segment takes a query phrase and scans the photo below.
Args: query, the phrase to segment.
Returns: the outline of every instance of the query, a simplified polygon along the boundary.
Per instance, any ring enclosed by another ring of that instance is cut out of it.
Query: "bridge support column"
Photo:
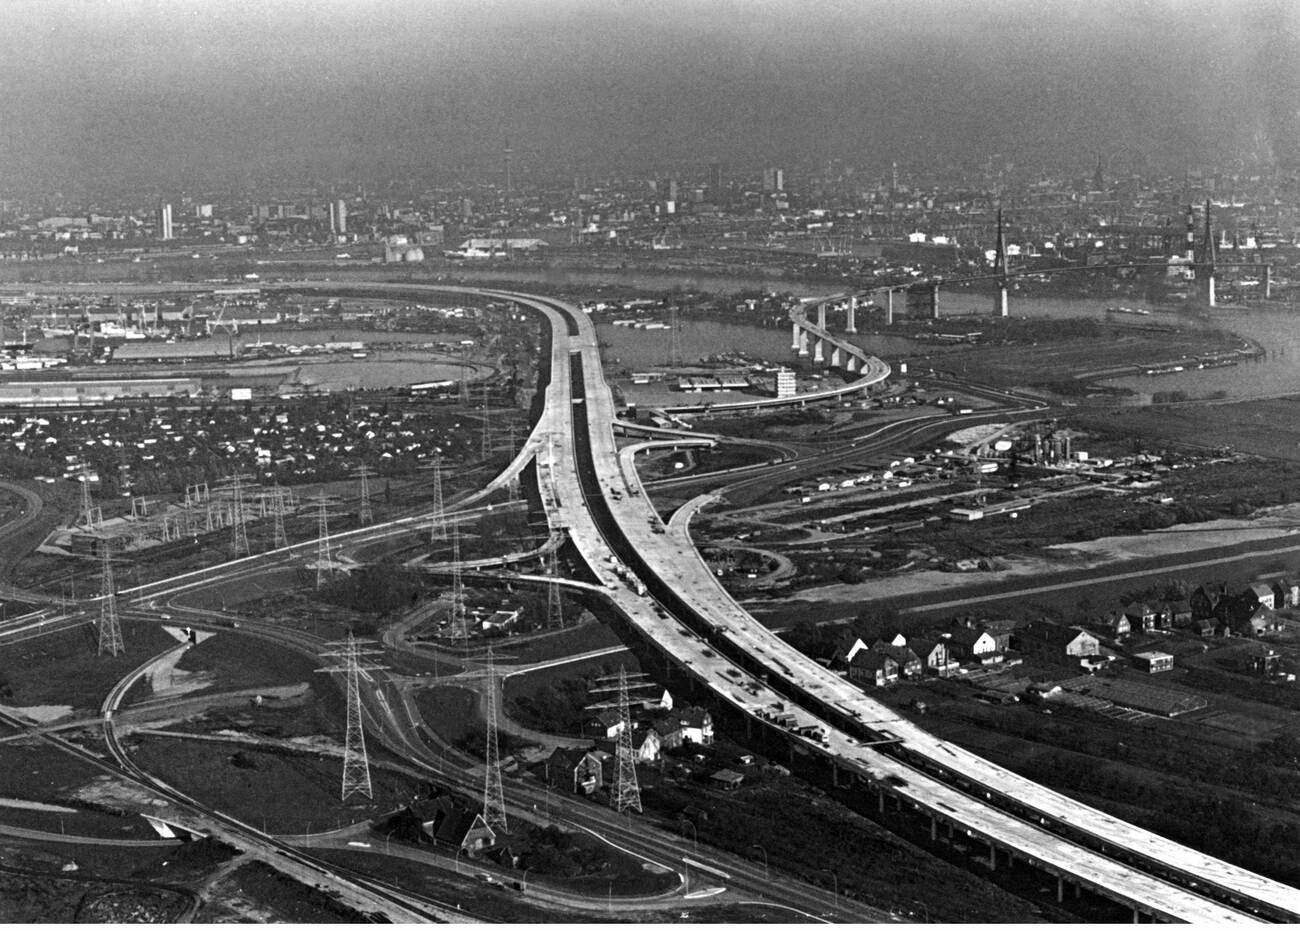
[[[825,360],[824,347],[824,342],[821,338],[817,338],[814,343],[813,358],[814,363],[819,364],[823,364]]]
[[[840,788],[838,776],[838,770],[832,758],[830,762],[832,788]]]
[[[822,330],[827,330],[827,306],[824,302],[818,305],[817,326]]]
[[[801,330],[798,323],[792,323],[792,351],[799,351],[801,344]]]
[[[989,853],[990,867],[991,871],[996,871],[997,867],[997,855],[996,848],[991,840],[989,843]]]
[[[1057,877],[1057,900],[1058,904],[1062,903],[1064,899],[1064,880],[1063,876],[1059,875]]]
[[[931,319],[940,319],[940,309],[939,288],[939,284],[931,284],[930,289],[930,311]]]
[[[1004,318],[1009,316],[1008,292],[1005,284],[1001,284],[999,287],[995,304],[995,315]]]
[[[1133,907],[1133,916],[1132,923],[1141,923],[1141,912],[1137,907]]]
[[[850,354],[847,358],[846,367],[849,372],[854,372],[858,371],[859,363],[858,357]]]
[[[1212,308],[1216,306],[1216,277],[1212,271],[1207,278],[1206,287],[1206,297],[1207,305]]]
[[[834,344],[830,358],[830,363],[832,367],[840,367],[841,365],[842,351],[840,346]]]
[[[850,298],[846,316],[846,333],[851,334],[857,333],[855,318],[858,301],[857,296],[853,294]]]
[[[931,842],[935,842],[937,839],[937,819],[933,814],[931,818],[930,837]]]
[[[805,330],[799,330],[799,345],[798,354],[805,357],[809,355],[809,345],[808,332]]]
[[[894,289],[889,289],[886,293],[886,325],[892,325],[894,321]]]
[[[880,814],[884,814],[885,810],[885,793],[882,787],[879,792],[878,801],[878,810]]]
[[[1265,299],[1271,298],[1271,265],[1265,264],[1263,267],[1263,295]]]
[[[947,837],[949,842],[952,842],[954,838],[954,827],[953,823],[949,820],[947,827]]]

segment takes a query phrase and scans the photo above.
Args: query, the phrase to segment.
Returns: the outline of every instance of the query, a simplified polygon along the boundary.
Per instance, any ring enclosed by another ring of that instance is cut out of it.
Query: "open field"
[[[1188,403],[1138,407],[1121,407],[1071,414],[1068,420],[1071,426],[1101,435],[1140,439],[1148,449],[1157,449],[1166,444],[1177,446],[1187,444],[1211,447],[1231,447],[1236,451],[1300,461],[1300,422],[1296,416],[1300,398],[1290,397],[1225,403]]]
[[[89,624],[18,643],[0,646],[0,678],[8,684],[8,694],[0,685],[0,701],[13,706],[62,705],[84,710],[96,710],[117,681],[148,659],[179,642],[153,624],[137,624],[124,619],[122,628],[125,652],[115,657],[97,655],[97,629]]]
[[[201,923],[284,923],[326,925],[364,922],[364,917],[352,909],[337,902],[327,895],[303,884],[259,862],[249,862],[217,883],[195,917],[195,921]]]
[[[244,636],[232,631],[222,631],[187,650],[177,664],[177,669],[211,678],[212,685],[185,694],[194,695],[264,686],[273,686],[309,682],[319,686],[328,683],[328,677],[317,675],[314,670],[323,664],[313,662],[297,652],[262,639]]]
[[[317,831],[371,818],[409,802],[417,786],[404,777],[372,767],[373,801],[355,795],[347,805],[340,802],[341,759],[305,753],[278,752],[225,744],[161,737],[136,736],[128,739],[128,751],[142,768],[219,810],[275,833],[306,833],[309,827]]]

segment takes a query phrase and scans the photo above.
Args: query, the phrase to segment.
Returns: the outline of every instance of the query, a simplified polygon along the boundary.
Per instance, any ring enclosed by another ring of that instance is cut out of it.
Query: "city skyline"
[[[978,7],[936,1],[897,9],[882,3],[672,3],[649,10],[571,0],[561,3],[417,4],[395,0],[354,3],[162,3],[132,0],[103,5],[15,1],[1,9],[0,120],[19,129],[0,142],[0,176],[6,189],[209,187],[260,177],[371,179],[409,172],[499,165],[505,138],[511,138],[516,171],[613,171],[709,161],[801,165],[838,159],[880,170],[894,160],[978,164],[994,153],[1040,168],[1105,158],[1162,172],[1205,161],[1253,157],[1292,167],[1300,150],[1295,97],[1300,85],[1300,14],[1292,4],[1164,3],[1057,4],[1045,9],[1013,0]]]

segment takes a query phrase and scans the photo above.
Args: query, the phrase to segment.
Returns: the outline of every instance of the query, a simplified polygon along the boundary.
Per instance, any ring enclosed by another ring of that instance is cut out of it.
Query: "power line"
[[[464,601],[464,594],[460,563],[461,559],[460,550],[459,528],[457,523],[453,521],[450,528],[452,556],[452,583],[451,628],[453,637],[462,640],[468,639]]]

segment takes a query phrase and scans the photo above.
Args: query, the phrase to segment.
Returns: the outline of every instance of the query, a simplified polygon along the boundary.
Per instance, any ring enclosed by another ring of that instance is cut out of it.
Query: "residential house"
[[[1157,612],[1144,602],[1135,602],[1125,607],[1123,612],[1129,623],[1130,632],[1148,632],[1155,628],[1157,623]]]
[[[1257,637],[1269,629],[1274,612],[1257,603],[1251,598],[1223,598],[1217,606],[1218,619],[1214,631],[1216,635],[1226,637]]]
[[[433,843],[470,851],[477,851],[495,844],[495,832],[486,823],[477,809],[468,807],[460,800],[452,796],[443,794],[434,798],[417,800],[408,807],[409,812],[419,824],[422,838]]]
[[[671,715],[654,720],[650,726],[655,732],[659,739],[661,751],[672,750],[681,746],[683,737],[681,722],[676,716]]]
[[[996,645],[996,652],[1000,654],[1008,652],[1011,648],[1011,642],[1014,638],[1014,634],[1019,625],[1017,621],[1010,619],[983,620],[976,627],[986,632],[993,638]]]
[[[1065,627],[1045,621],[1040,621],[1017,630],[1016,645],[1021,652],[1060,659],[1097,655],[1100,651],[1100,644],[1096,636],[1080,627]]]
[[[1249,673],[1271,677],[1280,674],[1282,665],[1282,657],[1277,651],[1266,645],[1257,643],[1250,645],[1249,649],[1243,651],[1238,658],[1238,664],[1242,670]]]
[[[906,678],[916,678],[921,676],[923,672],[923,665],[918,655],[908,647],[882,641],[877,641],[872,648],[888,655],[898,664],[899,675]]]
[[[920,659],[924,670],[931,672],[939,676],[946,676],[959,665],[950,658],[948,641],[942,638],[915,638],[911,641],[910,648]]]
[[[849,679],[856,682],[881,687],[896,681],[899,673],[898,662],[881,650],[869,649],[857,653],[849,666],[848,673]]]
[[[1127,616],[1121,611],[1112,611],[1104,613],[1093,620],[1089,626],[1108,638],[1115,639],[1128,635],[1131,630],[1131,625]]]
[[[1170,601],[1164,602],[1161,608],[1165,621],[1161,626],[1168,626],[1176,628],[1181,628],[1191,626],[1193,619],[1193,614],[1190,602],[1184,598],[1183,600]]]
[[[714,729],[712,717],[708,711],[696,706],[689,706],[681,710],[679,717],[681,724],[682,742],[705,746],[713,744],[714,739]]]
[[[1277,607],[1274,590],[1270,583],[1258,582],[1248,586],[1240,593],[1240,598],[1247,603],[1254,603],[1271,610]]]
[[[1274,591],[1274,608],[1278,609],[1295,606],[1300,603],[1300,584],[1286,578],[1280,578],[1271,583]]]
[[[649,763],[658,761],[661,757],[661,739],[653,727],[645,727],[634,732],[632,738],[633,751],[637,762]]]
[[[1217,616],[1216,609],[1227,593],[1224,585],[1220,584],[1203,584],[1195,589],[1188,598],[1194,619],[1212,618]]]
[[[1174,666],[1174,655],[1160,651],[1144,651],[1133,654],[1132,658],[1135,666],[1143,671],[1153,674],[1171,671]]]
[[[860,638],[850,635],[845,635],[837,646],[832,656],[831,668],[847,669],[852,660],[860,651],[868,649],[867,644]]]
[[[584,724],[582,733],[599,738],[614,738],[622,731],[624,725],[619,713],[616,709],[603,709],[593,714]]]
[[[985,631],[968,627],[957,627],[948,636],[949,652],[952,658],[960,662],[989,662],[995,660],[998,655],[997,642],[993,636]]]
[[[603,784],[603,768],[599,758],[591,752],[560,747],[556,749],[544,764],[544,778],[547,784],[553,787],[561,787],[578,794],[591,795]]]

